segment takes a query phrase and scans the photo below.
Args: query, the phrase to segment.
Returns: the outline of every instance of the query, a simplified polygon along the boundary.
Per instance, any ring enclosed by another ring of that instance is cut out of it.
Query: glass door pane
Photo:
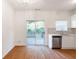
[[[39,45],[44,45],[44,41],[45,37],[44,38],[45,34],[44,25],[44,21],[37,21],[36,24],[36,44]]]
[[[33,21],[28,21],[27,24],[27,44],[32,45],[36,44],[35,43],[36,34],[34,33],[36,32],[35,27],[35,22]]]

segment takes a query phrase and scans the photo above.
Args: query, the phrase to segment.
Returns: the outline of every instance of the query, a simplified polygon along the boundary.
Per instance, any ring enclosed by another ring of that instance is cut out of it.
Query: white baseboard
[[[15,46],[14,45],[2,55],[2,58],[4,58]]]
[[[77,48],[69,47],[64,47],[61,49],[75,49]]]

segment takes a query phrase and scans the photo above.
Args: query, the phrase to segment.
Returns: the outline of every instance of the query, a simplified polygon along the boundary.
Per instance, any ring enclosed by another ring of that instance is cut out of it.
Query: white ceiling
[[[32,9],[37,10],[65,10],[69,11],[75,9],[76,7],[76,5],[75,0],[35,0],[37,1],[33,0],[30,0],[26,2],[25,2],[22,0],[9,0],[7,1],[11,3],[11,5],[13,5],[15,9],[22,10],[34,10]],[[29,3],[29,1],[30,1],[30,2]]]

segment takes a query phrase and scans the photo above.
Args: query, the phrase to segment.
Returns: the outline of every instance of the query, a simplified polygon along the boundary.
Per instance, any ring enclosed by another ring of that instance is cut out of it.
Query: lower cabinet
[[[76,47],[76,40],[75,36],[62,36],[62,49],[75,49]]]
[[[55,48],[68,49],[76,49],[76,35],[58,35],[60,36],[51,34],[50,36],[49,34],[49,39],[48,43],[49,41],[48,46],[50,48]]]

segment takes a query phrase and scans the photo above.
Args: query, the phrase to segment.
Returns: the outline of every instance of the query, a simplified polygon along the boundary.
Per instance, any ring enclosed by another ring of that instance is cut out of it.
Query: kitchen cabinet
[[[75,14],[71,16],[71,28],[76,28],[76,15]]]
[[[64,36],[63,34],[62,39],[62,49],[75,49],[76,47],[76,39],[75,35],[71,34]]]
[[[63,49],[76,49],[76,35],[74,34],[60,35],[62,34],[49,34],[48,47],[50,48],[55,47],[53,48],[61,47]],[[62,35],[62,39],[58,40],[60,39],[56,37],[58,36],[61,37]],[[52,40],[53,35],[54,37]],[[61,42],[59,42],[60,40]],[[55,38],[55,39],[54,40],[54,38]],[[63,41],[61,41],[61,40],[62,40]],[[57,43],[58,43],[58,44],[57,45]],[[58,45],[59,44],[61,45]]]

